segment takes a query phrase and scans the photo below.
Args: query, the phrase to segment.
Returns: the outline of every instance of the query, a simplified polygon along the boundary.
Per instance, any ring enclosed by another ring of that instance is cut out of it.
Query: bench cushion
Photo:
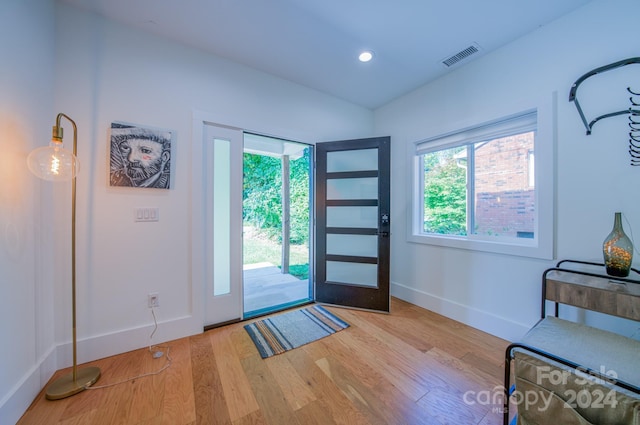
[[[521,342],[594,370],[604,372],[613,370],[619,378],[633,385],[640,387],[640,341],[610,332],[554,317],[548,316],[531,329],[524,337]]]
[[[566,425],[613,424],[640,425],[640,395],[619,388],[606,381],[575,372],[561,364],[521,349],[514,349],[516,394],[515,399],[518,404],[518,424],[526,425],[535,424],[541,425],[555,423]],[[553,317],[546,317],[527,333],[521,342],[547,352],[636,386],[640,387],[640,342],[613,333]]]

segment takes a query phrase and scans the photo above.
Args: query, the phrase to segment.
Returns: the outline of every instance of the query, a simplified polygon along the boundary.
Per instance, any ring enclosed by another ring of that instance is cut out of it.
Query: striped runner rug
[[[349,324],[319,305],[314,305],[309,307],[284,313],[271,317],[259,320],[244,326],[257,348],[262,358],[267,358],[287,351],[317,340],[349,327]]]

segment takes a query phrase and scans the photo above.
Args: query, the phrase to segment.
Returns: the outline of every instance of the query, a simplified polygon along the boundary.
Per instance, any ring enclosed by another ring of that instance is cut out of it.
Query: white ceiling
[[[374,109],[536,29],[585,4],[591,0],[61,0],[121,22],[201,49],[228,59],[369,108]],[[480,52],[449,68],[442,64],[443,60],[472,45],[480,46]],[[361,49],[372,49],[375,54],[374,60],[366,64],[356,61]]]

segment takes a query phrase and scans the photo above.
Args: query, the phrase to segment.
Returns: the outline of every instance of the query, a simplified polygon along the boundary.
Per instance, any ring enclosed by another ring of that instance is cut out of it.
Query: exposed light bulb
[[[54,181],[65,181],[73,179],[77,174],[79,167],[79,162],[76,157],[72,152],[64,148],[61,141],[55,139],[50,142],[49,146],[38,148],[31,152],[27,158],[28,168],[37,176],[45,180]]]
[[[56,175],[59,175],[60,171],[60,161],[58,157],[54,155],[52,156],[51,165],[51,172]]]

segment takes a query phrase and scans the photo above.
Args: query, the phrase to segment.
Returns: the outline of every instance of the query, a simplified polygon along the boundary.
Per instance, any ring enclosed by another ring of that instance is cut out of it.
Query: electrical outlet
[[[159,307],[159,294],[157,293],[149,293],[148,296],[148,308],[152,308]]]

